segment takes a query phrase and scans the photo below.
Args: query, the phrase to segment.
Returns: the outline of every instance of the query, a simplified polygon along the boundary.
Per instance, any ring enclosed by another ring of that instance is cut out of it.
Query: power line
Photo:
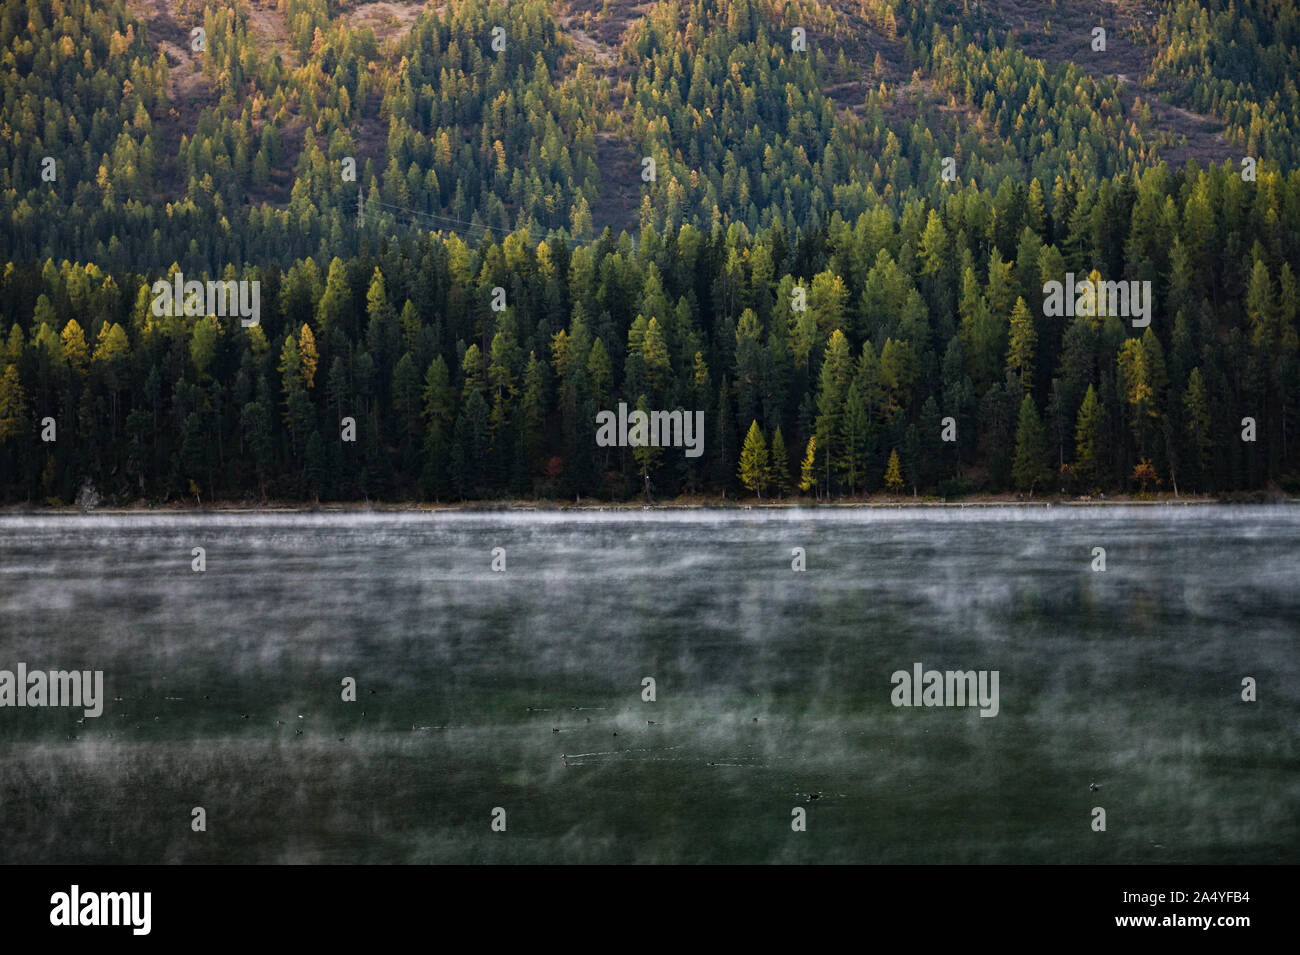
[[[412,216],[420,216],[457,224],[466,228],[476,228],[508,235],[509,231],[479,223],[471,222],[454,217],[431,213],[399,206],[394,204],[372,199],[371,204],[393,210],[395,214],[402,214]]]

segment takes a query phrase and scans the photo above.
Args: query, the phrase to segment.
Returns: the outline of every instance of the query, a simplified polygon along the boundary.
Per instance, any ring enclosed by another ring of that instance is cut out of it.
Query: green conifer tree
[[[752,492],[756,493],[761,503],[762,492],[768,478],[768,453],[765,439],[755,420],[753,421],[744,440],[741,453],[738,474],[743,485]]]

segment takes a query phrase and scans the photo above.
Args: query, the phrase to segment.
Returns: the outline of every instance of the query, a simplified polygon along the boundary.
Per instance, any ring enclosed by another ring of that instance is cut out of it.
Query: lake
[[[1300,862],[1300,508],[1136,505],[747,510],[103,514],[0,517],[0,670],[102,670],[105,701],[98,719],[72,707],[0,707],[0,863],[347,863],[528,862],[707,863],[1209,863]],[[972,705],[896,706],[896,673],[996,672],[996,716]]]

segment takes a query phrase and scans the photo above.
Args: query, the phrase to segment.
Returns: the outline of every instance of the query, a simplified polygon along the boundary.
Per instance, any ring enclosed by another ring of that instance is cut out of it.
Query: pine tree
[[[644,372],[656,400],[663,400],[672,373],[668,350],[662,327],[656,317],[652,317],[647,324],[640,350]]]
[[[738,474],[743,485],[751,491],[756,493],[761,503],[763,486],[767,483],[768,473],[768,453],[765,439],[755,420],[751,424],[742,447]]]
[[[464,377],[464,385],[462,393],[462,401],[468,402],[471,393],[484,394],[487,388],[482,354],[477,344],[471,344],[465,352],[462,362],[461,370]]]
[[[748,417],[752,422],[760,412],[762,384],[763,349],[760,343],[761,332],[757,315],[752,309],[747,308],[741,315],[736,327],[735,338],[735,382],[737,423],[742,429],[744,419]]]
[[[517,392],[514,375],[511,368],[515,349],[513,336],[499,330],[494,336],[489,351],[487,377],[492,396],[492,410],[491,417],[494,439],[508,424],[514,398]]]
[[[378,367],[386,372],[395,364],[398,354],[400,335],[396,316],[388,301],[385,279],[380,269],[375,267],[367,294],[366,301],[368,321],[366,333],[366,345]]]
[[[292,333],[288,333],[284,340],[277,369],[281,376],[282,388],[285,404],[284,421],[293,434],[293,426],[294,397],[298,391],[302,389],[301,364],[297,343]],[[298,436],[294,435],[295,442]]]
[[[120,324],[112,323],[102,329],[92,357],[92,362],[96,364],[111,365],[129,354],[129,343],[125,332]]]
[[[1075,432],[1075,470],[1084,486],[1089,487],[1099,479],[1102,463],[1100,456],[1104,442],[1104,432],[1105,424],[1095,387],[1089,384],[1077,416]]]
[[[90,354],[82,328],[75,319],[70,319],[65,326],[61,336],[61,341],[64,359],[73,370],[79,373],[84,372],[89,360]]]
[[[839,472],[847,484],[850,495],[856,492],[859,478],[865,467],[870,428],[869,413],[860,383],[856,381],[849,386],[841,421]]]
[[[447,475],[446,458],[449,452],[453,435],[454,391],[446,362],[439,354],[430,363],[425,375],[423,395],[423,410],[426,426],[423,450],[422,483],[427,494],[437,497],[447,491]]]
[[[1010,338],[1006,362],[1006,371],[1011,372],[1017,376],[1022,392],[1026,394],[1031,393],[1033,381],[1033,367],[1037,338],[1033,319],[1023,298],[1018,298],[1010,318]]]
[[[407,352],[402,355],[393,371],[393,390],[392,403],[396,418],[396,433],[404,448],[417,446],[422,432],[423,391],[413,357]]]
[[[890,493],[899,494],[904,490],[904,483],[899,456],[896,449],[891,451],[884,477],[885,486]]]
[[[351,293],[348,286],[346,265],[336,257],[331,261],[324,290],[316,307],[316,320],[326,343],[331,342],[335,330],[341,336],[351,331],[345,325],[351,313]]]
[[[1036,485],[1049,479],[1052,473],[1048,462],[1049,448],[1046,434],[1031,394],[1025,394],[1020,406],[1016,435],[1016,447],[1012,475],[1017,488],[1032,493]]]
[[[774,433],[770,453],[771,458],[770,471],[772,483],[779,494],[783,496],[789,492],[790,486],[789,456],[780,426],[777,426]]]
[[[530,474],[538,468],[544,440],[545,408],[545,397],[543,371],[544,366],[536,357],[535,352],[530,352],[523,379],[523,392],[520,408],[520,428],[525,470]]]
[[[1026,225],[1040,236],[1044,234],[1046,219],[1044,204],[1044,193],[1040,182],[1036,177],[1030,182],[1026,207]]]
[[[456,492],[463,500],[487,496],[490,490],[486,485],[485,478],[491,450],[490,410],[481,391],[473,390],[468,393],[464,408],[456,422],[452,456],[451,475]]]
[[[651,435],[647,434],[645,442],[639,445],[634,446],[632,450],[634,460],[641,471],[647,504],[651,499],[651,472],[657,464],[663,452],[663,448],[654,446],[651,442]],[[650,415],[650,405],[647,396],[643,394],[638,399],[637,408],[645,417],[648,430]]]
[[[1256,260],[1253,265],[1248,282],[1244,303],[1245,312],[1249,322],[1252,345],[1259,351],[1274,346],[1276,337],[1276,310],[1273,303],[1272,284],[1268,269],[1264,262]]]
[[[191,332],[190,347],[191,360],[201,381],[206,380],[208,376],[208,370],[216,354],[218,340],[220,336],[220,329],[214,316],[202,316],[195,319]]]
[[[844,322],[848,291],[842,278],[828,270],[814,276],[807,302],[808,310],[813,317],[817,328],[824,335],[845,327]]]
[[[816,475],[816,435],[811,435],[807,444],[805,455],[801,463],[799,489],[805,493],[814,488],[817,482]]]
[[[6,363],[15,363],[21,358],[24,348],[24,333],[22,327],[15,321],[11,326],[4,356]]]
[[[1193,368],[1189,374],[1187,387],[1183,397],[1184,421],[1198,475],[1203,481],[1210,459],[1211,446],[1209,404],[1206,390],[1199,367]]]
[[[714,482],[723,489],[724,493],[729,482],[732,440],[730,405],[729,395],[730,389],[727,377],[724,373],[719,386],[716,416],[716,439],[713,443],[714,459]]]
[[[300,365],[300,371],[304,386],[308,389],[312,389],[318,362],[318,354],[313,334],[308,324],[304,323],[301,327],[298,342]]]
[[[1153,384],[1152,370],[1148,363],[1148,352],[1144,349],[1142,340],[1137,338],[1126,338],[1123,343],[1116,359],[1120,374],[1120,383],[1130,409],[1130,426],[1140,454],[1145,452],[1148,418],[1154,415],[1154,402],[1156,394]]]
[[[260,376],[256,390],[256,399],[243,407],[241,414],[241,427],[247,438],[256,474],[259,493],[264,499],[267,487],[274,475],[275,459],[275,445],[272,420],[273,409],[269,386],[265,376]]]
[[[826,478],[825,491],[830,494],[831,451],[832,445],[842,432],[841,419],[851,373],[851,363],[848,341],[838,328],[831,335],[824,354],[817,401],[816,434],[824,461]]]
[[[587,361],[587,378],[593,399],[600,409],[608,409],[611,404],[613,375],[609,356],[601,338],[595,337]],[[540,363],[537,374],[541,373]]]
[[[10,438],[22,435],[27,429],[26,415],[27,411],[26,396],[15,365],[10,363],[6,368],[3,377],[0,381],[0,443],[7,442]]]

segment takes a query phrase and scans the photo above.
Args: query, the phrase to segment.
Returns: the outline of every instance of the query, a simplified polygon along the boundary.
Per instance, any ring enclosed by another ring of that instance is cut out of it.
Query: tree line
[[[86,476],[113,498],[461,499],[515,495],[629,497],[651,485],[657,495],[742,493],[745,438],[757,429],[779,476],[762,489],[841,497],[884,488],[893,454],[908,492],[1151,490],[1224,491],[1296,482],[1297,288],[1300,178],[1266,171],[1253,183],[1227,165],[1208,170],[1156,168],[1132,183],[1122,176],[1090,188],[1009,183],[1013,234],[1000,239],[999,194],[966,186],[935,209],[920,199],[895,216],[883,204],[850,224],[837,215],[790,234],[781,222],[752,234],[741,223],[660,234],[651,224],[635,246],[625,233],[582,244],[520,232],[470,245],[455,235],[424,233],[354,258],[219,273],[262,283],[260,323],[244,329],[237,317],[153,315],[152,276],[51,261],[6,267],[0,297],[9,324],[0,361],[0,443],[6,500],[70,500]],[[642,453],[595,445],[595,415],[623,401],[631,407],[706,411],[705,453],[695,460],[664,447]],[[1045,316],[1043,286],[1069,273],[1151,281],[1155,306],[1149,327],[1138,330],[1120,316]],[[57,421],[57,441],[40,440],[44,418]],[[355,443],[340,439],[345,417],[355,421]]]

